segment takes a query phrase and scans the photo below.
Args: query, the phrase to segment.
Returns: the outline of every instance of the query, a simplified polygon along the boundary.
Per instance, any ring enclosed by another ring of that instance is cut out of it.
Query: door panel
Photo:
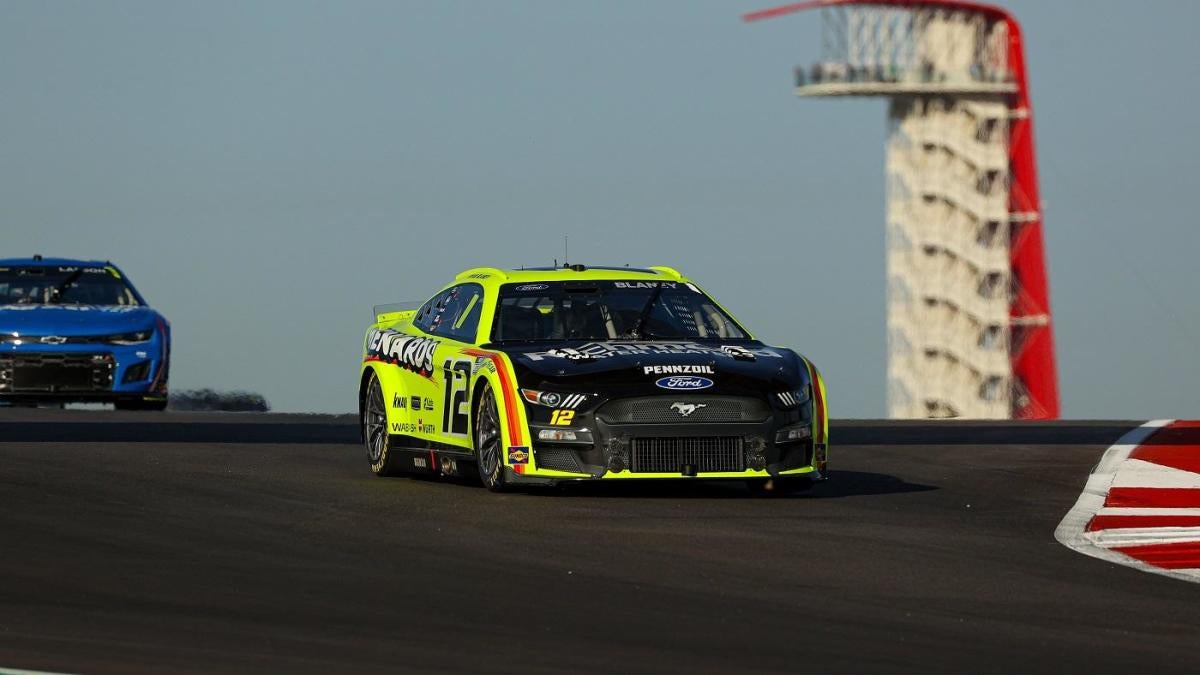
[[[473,358],[463,355],[462,350],[466,345],[453,341],[444,341],[437,350],[437,372],[435,376],[439,394],[436,423],[440,432],[440,441],[465,448],[473,447],[470,436],[471,405],[470,396],[470,381],[473,362]]]

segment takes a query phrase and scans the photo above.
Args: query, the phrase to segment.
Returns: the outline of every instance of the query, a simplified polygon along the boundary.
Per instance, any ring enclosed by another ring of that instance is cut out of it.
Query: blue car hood
[[[155,325],[158,315],[153,309],[145,307],[76,305],[0,305],[0,333],[41,336],[51,335],[64,336],[82,336],[105,335],[149,329]]]

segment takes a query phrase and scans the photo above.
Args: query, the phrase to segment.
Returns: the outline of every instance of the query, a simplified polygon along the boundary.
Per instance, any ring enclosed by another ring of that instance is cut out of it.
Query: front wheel
[[[505,477],[499,419],[495,398],[490,386],[485,383],[479,393],[474,421],[474,447],[480,479],[485,487],[494,492],[503,492],[507,487]]]
[[[396,453],[390,453],[390,436],[388,432],[386,409],[381,385],[376,374],[372,373],[368,383],[363,414],[363,436],[370,467],[373,473],[381,477],[401,475],[400,458]]]

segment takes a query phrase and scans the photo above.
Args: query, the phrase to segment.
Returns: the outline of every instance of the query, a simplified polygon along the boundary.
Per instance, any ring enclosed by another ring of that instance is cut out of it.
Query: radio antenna
[[[564,234],[564,263],[569,265],[569,239],[567,234]]]

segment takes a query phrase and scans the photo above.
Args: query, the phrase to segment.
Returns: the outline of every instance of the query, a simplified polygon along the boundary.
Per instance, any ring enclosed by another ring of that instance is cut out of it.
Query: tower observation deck
[[[746,14],[747,22],[819,8],[822,20],[821,58],[813,66],[796,68],[796,93],[800,96],[880,96],[889,98],[887,157],[887,261],[888,415],[893,418],[948,417],[1051,419],[1060,416],[1031,109],[1020,28],[1015,19],[999,7],[951,0],[816,0]]]

